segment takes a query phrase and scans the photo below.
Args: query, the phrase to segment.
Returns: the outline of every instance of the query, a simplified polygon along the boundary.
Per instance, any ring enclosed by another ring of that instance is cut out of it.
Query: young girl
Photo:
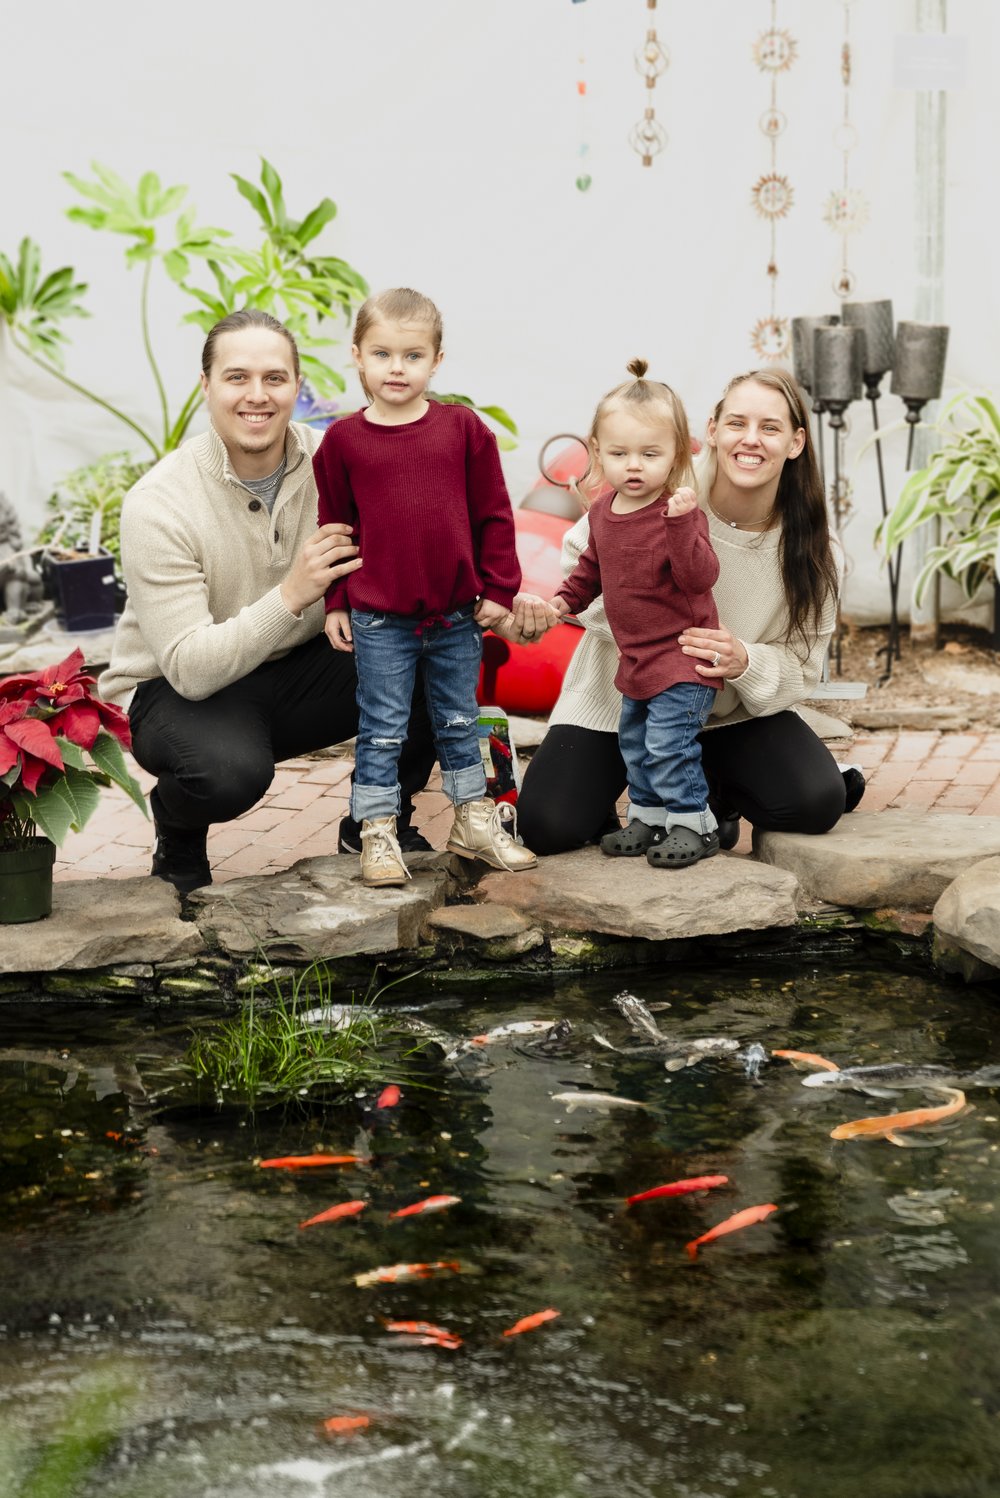
[[[579,485],[587,498],[609,484],[614,492],[598,497],[589,508],[589,544],[551,604],[562,615],[579,612],[603,592],[605,611],[620,657],[614,685],[624,694],[618,739],[628,773],[630,804],[627,826],[601,838],[601,848],[608,856],[645,856],[653,866],[683,867],[718,852],[717,820],[710,809],[698,738],[714,700],[716,684],[705,682],[677,642],[684,629],[717,628],[718,620],[711,592],[720,567],[708,537],[707,522],[691,486],[690,443],[687,420],[681,402],[667,385],[645,379],[647,362],[636,359],[627,367],[634,378],[609,391],[597,407],[589,438],[591,462]]]
[[[361,872],[366,886],[402,885],[409,877],[395,833],[400,804],[398,760],[407,729],[416,669],[421,666],[445,791],[456,807],[447,850],[511,871],[535,866],[536,858],[504,830],[495,803],[488,798],[479,741],[476,696],[483,629],[508,617],[520,580],[512,514],[493,435],[468,407],[429,401],[425,391],[443,356],[441,316],[433,302],[404,287],[368,298],[357,315],[352,353],[369,406],[330,425],[314,458],[321,524],[337,521],[353,524],[363,565],[326,594],[326,634],[334,649],[356,653],[359,719],[350,815],[362,824]]]

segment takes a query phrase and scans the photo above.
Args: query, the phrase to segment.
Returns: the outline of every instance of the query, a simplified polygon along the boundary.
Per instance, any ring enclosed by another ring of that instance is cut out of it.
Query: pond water
[[[332,1495],[594,1498],[994,1498],[1000,1488],[1000,1097],[981,1087],[927,1148],[901,1149],[881,1140],[832,1141],[835,1124],[942,1100],[918,1089],[895,1101],[809,1088],[788,1061],[768,1060],[755,1083],[737,1055],[710,1057],[674,1072],[632,1033],[610,1000],[625,987],[654,1006],[661,1029],[680,1042],[710,1035],[822,1053],[841,1065],[890,1061],[939,1062],[961,1071],[1000,1059],[995,992],[841,961],[617,975],[537,988],[431,989],[418,976],[389,997],[458,1037],[513,1019],[568,1017],[571,1033],[549,1044],[499,1043],[450,1063],[433,1047],[396,1107],[376,1109],[374,1092],[347,1107],[221,1111],[174,1092],[158,1102],[157,1083],[209,1015],[154,1009],[10,1004],[0,1011],[0,1495],[88,1498],[328,1498]],[[372,1157],[369,1164],[295,1172],[257,1167],[258,1159],[319,1150]],[[379,1266],[436,1260],[461,1267],[416,1282],[360,1287],[353,1276]],[[692,1262],[684,1245],[744,1206],[776,1203],[766,1221],[706,1245]],[[728,1187],[625,1207],[625,1196],[680,1178],[720,1173]],[[431,1321],[463,1338],[460,1349],[416,1345],[385,1330],[388,1319]],[[647,1107],[571,1111],[553,1095],[570,1090],[611,1092]],[[437,1192],[461,1198],[446,1211],[392,1220],[388,1212]],[[369,1202],[361,1215],[300,1230],[299,1222],[347,1198]],[[549,1307],[561,1315],[513,1339],[501,1336],[518,1319]],[[366,1415],[371,1423],[351,1437],[323,1433],[327,1418]]]

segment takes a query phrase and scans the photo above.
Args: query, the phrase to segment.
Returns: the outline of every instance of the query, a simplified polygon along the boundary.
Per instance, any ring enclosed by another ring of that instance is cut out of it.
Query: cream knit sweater
[[[99,680],[103,699],[127,708],[138,683],[164,676],[180,695],[191,700],[205,699],[267,661],[278,658],[323,630],[324,612],[322,598],[297,617],[288,610],[278,589],[304,543],[317,529],[317,494],[311,459],[322,434],[293,422],[286,435],[286,470],[271,514],[239,481],[231,468],[226,447],[213,428],[162,459],[131,490],[123,503],[121,527],[122,568],[129,598],[116,630],[110,664]]]
[[[784,639],[787,615],[778,557],[779,528],[759,535],[724,526],[705,505],[710,537],[720,562],[720,574],[713,591],[721,623],[743,642],[749,657],[748,667],[739,678],[730,678],[718,695],[706,727],[713,728],[790,709],[804,700],[821,678],[827,648],[836,624],[836,600],[828,599],[819,630],[805,661],[801,642],[787,643]],[[622,698],[613,685],[617,667],[617,652],[603,608],[601,597],[578,616],[586,627],[565,674],[562,691],[550,717],[550,724],[568,724],[603,732],[617,732]],[[563,572],[571,571],[589,538],[587,516],[582,517],[565,535],[562,554]],[[833,543],[838,573],[842,570],[842,553]]]

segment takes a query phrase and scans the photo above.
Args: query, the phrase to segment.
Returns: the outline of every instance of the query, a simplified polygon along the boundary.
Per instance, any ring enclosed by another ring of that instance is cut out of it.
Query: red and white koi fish
[[[831,1131],[831,1138],[839,1140],[860,1137],[883,1137],[893,1144],[905,1144],[897,1136],[900,1131],[926,1126],[958,1113],[966,1106],[966,1094],[959,1089],[941,1087],[940,1091],[949,1096],[949,1101],[938,1107],[926,1107],[879,1117],[870,1117],[844,1123]]]
[[[402,1096],[401,1090],[396,1084],[390,1084],[383,1089],[377,1099],[375,1105],[375,1109],[387,1109],[397,1106]]]
[[[692,1260],[696,1259],[699,1246],[716,1240],[721,1237],[759,1223],[778,1208],[775,1204],[764,1204],[750,1207],[742,1210],[718,1224],[706,1233],[686,1244],[686,1251]]]
[[[558,1021],[552,1019],[509,1022],[485,1032],[469,1037],[455,1045],[445,1056],[445,1060],[453,1060],[471,1051],[497,1042],[545,1034],[552,1030]]]
[[[390,1219],[404,1218],[420,1214],[439,1212],[462,1200],[458,1196],[440,1194],[434,1195],[410,1205],[393,1211],[388,1214]]]
[[[682,1195],[695,1191],[711,1189],[727,1184],[730,1179],[724,1175],[708,1175],[699,1177],[684,1179],[665,1184],[627,1197],[627,1204],[631,1206],[636,1203],[663,1197],[670,1197]]]
[[[308,1155],[297,1155],[260,1160],[258,1164],[259,1168],[299,1169],[326,1166],[354,1164],[370,1164],[371,1156],[361,1156],[350,1154],[337,1155],[316,1153]]]
[[[360,1287],[368,1287],[379,1284],[396,1284],[431,1278],[444,1273],[462,1274],[462,1265],[457,1261],[432,1261],[424,1263],[402,1263],[390,1266],[382,1266],[353,1276],[354,1283]]]
[[[312,1217],[299,1223],[299,1229],[322,1223],[334,1221],[359,1214],[368,1204],[363,1200],[358,1199],[339,1203]]]
[[[815,1053],[784,1049],[771,1050],[773,1056],[804,1064],[808,1064],[826,1071],[835,1072],[840,1069],[836,1064]]]
[[[321,1428],[326,1434],[341,1436],[352,1436],[361,1430],[369,1427],[371,1423],[370,1417],[366,1415],[348,1416],[343,1415],[330,1417],[322,1422]]]
[[[561,1313],[553,1308],[548,1308],[522,1318],[509,1328],[503,1331],[502,1336],[507,1337],[512,1337],[535,1329],[545,1323],[559,1317]]]
[[[447,1349],[456,1349],[462,1346],[462,1339],[447,1329],[422,1321],[385,1321],[383,1324],[388,1332],[401,1334],[417,1342],[417,1345],[438,1345]]]

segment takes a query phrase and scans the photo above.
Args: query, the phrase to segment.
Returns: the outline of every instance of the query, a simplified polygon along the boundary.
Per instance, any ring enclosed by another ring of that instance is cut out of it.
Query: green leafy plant
[[[262,157],[260,186],[237,174],[231,174],[238,191],[256,213],[263,236],[257,249],[237,246],[230,231],[215,225],[198,225],[185,185],[164,186],[155,172],[144,172],[134,188],[108,167],[94,161],[91,179],[67,172],[62,175],[83,201],[67,209],[69,218],[92,229],[126,237],[125,265],[141,269],[137,317],[144,355],[157,394],[159,428],[149,428],[64,371],[67,319],[89,316],[82,302],[88,288],[68,265],[44,275],[39,246],[26,236],[13,260],[0,253],[0,317],[15,348],[42,369],[122,422],[157,459],[180,445],[202,400],[197,381],[177,404],[168,395],[152,340],[150,306],[157,271],[194,307],[180,317],[206,331],[231,312],[251,305],[271,312],[289,327],[299,345],[303,371],[318,396],[328,399],[345,389],[345,380],[324,352],[336,342],[323,331],[332,318],[349,319],[352,308],[368,294],[364,278],[342,258],[315,253],[314,241],[337,214],[336,204],[325,196],[299,220],[288,213],[281,178],[271,163]],[[514,435],[517,427],[501,406],[474,407]],[[475,405],[467,396],[445,395],[437,399]],[[207,286],[198,280],[198,268],[207,271]]]
[[[914,596],[919,605],[929,581],[938,573],[960,584],[967,598],[972,599],[984,584],[1000,577],[1000,414],[991,396],[964,391],[951,400],[943,410],[940,421],[928,427],[940,436],[940,445],[926,466],[909,476],[892,510],[880,525],[875,536],[889,558],[917,528],[937,520],[940,524],[940,539],[929,550],[914,583]]]
[[[110,552],[115,559],[116,571],[120,571],[120,520],[122,500],[129,490],[148,469],[149,463],[136,460],[126,451],[106,455],[95,462],[76,469],[58,484],[48,502],[50,517],[38,535],[39,544],[52,551],[85,552],[95,556],[101,547]]]
[[[330,1102],[346,1101],[360,1085],[401,1079],[401,1068],[420,1048],[407,1033],[405,1055],[385,1054],[394,1032],[393,1019],[376,1010],[376,1002],[394,983],[375,990],[375,978],[360,1001],[352,991],[348,1003],[334,1004],[334,982],[324,963],[312,963],[286,986],[273,971],[252,982],[247,1000],[237,1015],[194,1034],[185,1062],[196,1078],[210,1084],[219,1100],[227,1099],[248,1104],[287,1101],[318,1091]],[[328,1024],[306,1023],[303,1019],[307,997],[331,1016]]]
[[[128,770],[123,751],[131,742],[128,718],[122,710],[98,698],[95,679],[85,672],[82,652],[78,649],[57,665],[0,679],[0,847],[25,847],[39,832],[60,846],[70,830],[80,831],[98,807],[100,788],[117,783],[148,816],[143,790]]]

